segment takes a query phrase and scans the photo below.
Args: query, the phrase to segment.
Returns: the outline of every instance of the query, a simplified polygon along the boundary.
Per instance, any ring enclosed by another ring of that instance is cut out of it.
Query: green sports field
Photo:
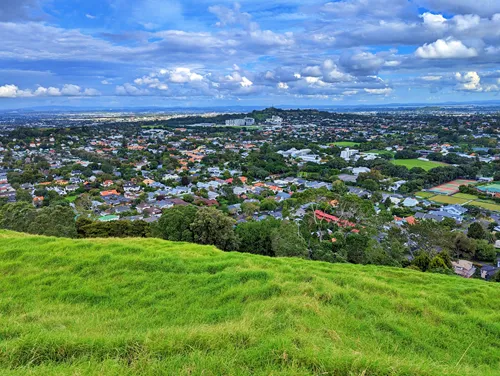
[[[419,167],[427,171],[431,170],[432,168],[439,167],[447,165],[446,164],[438,162],[429,161],[425,161],[417,159],[396,159],[398,160],[393,160],[392,163],[399,166],[404,166],[408,168],[409,169],[411,169],[415,167]]]
[[[348,141],[342,141],[338,142],[335,142],[331,144],[340,147],[354,147],[359,146],[359,143]]]
[[[422,192],[418,192],[414,195],[417,197],[425,199],[430,198],[435,196],[435,193],[425,192],[427,191],[420,191]]]
[[[468,204],[470,205],[479,207],[492,211],[500,212],[500,205],[493,202],[488,202],[480,200],[476,200],[478,201],[473,201]]]
[[[443,204],[458,205],[462,205],[472,200],[461,198],[460,198],[453,196],[437,195],[430,198],[429,199],[430,201],[437,202]]]
[[[460,193],[456,193],[458,194],[454,194],[452,197],[460,198],[470,200],[477,200],[478,198],[477,196],[470,194]]]
[[[472,376],[491,376],[500,374],[500,284],[389,267],[331,264],[294,259],[279,259],[239,253],[225,253],[212,247],[150,239],[104,240],[75,240],[33,236],[0,231],[0,375],[118,375],[257,375]]]

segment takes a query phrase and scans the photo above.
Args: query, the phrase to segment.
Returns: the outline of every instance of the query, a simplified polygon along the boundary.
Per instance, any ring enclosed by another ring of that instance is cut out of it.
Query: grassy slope
[[[190,375],[305,375],[309,374],[352,375],[500,375],[500,285],[383,267],[330,264],[291,259],[274,259],[235,253],[223,253],[214,248],[155,240],[67,240],[0,232],[0,374],[5,375],[137,375],[181,374]]]

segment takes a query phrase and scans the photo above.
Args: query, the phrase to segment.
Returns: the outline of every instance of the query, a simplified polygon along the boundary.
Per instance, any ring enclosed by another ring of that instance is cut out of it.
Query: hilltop
[[[225,253],[212,247],[150,239],[116,239],[75,240],[36,236],[0,231],[0,373],[4,375],[65,375],[69,374],[130,375],[182,374],[187,375],[305,375],[309,374],[352,375],[500,375],[500,286],[479,281],[386,267],[313,262],[296,259],[280,259],[237,253]]]

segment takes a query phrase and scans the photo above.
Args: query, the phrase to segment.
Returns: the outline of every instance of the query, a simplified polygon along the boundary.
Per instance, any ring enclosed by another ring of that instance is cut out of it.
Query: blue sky
[[[120,107],[125,106],[166,106],[283,105],[334,105],[496,100],[500,91],[500,1],[496,0],[275,0],[214,1],[210,0],[19,0],[0,0],[0,108],[55,105]]]

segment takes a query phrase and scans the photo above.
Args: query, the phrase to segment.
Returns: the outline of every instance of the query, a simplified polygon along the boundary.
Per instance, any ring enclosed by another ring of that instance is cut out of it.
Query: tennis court
[[[462,185],[471,185],[476,184],[476,181],[472,180],[462,179],[458,179],[429,189],[430,192],[433,192],[438,194],[447,195],[452,195],[459,192],[459,187]],[[499,188],[500,190],[500,185]]]
[[[491,184],[483,186],[477,187],[478,190],[482,192],[489,193],[500,193],[500,184],[496,183],[495,184]]]

